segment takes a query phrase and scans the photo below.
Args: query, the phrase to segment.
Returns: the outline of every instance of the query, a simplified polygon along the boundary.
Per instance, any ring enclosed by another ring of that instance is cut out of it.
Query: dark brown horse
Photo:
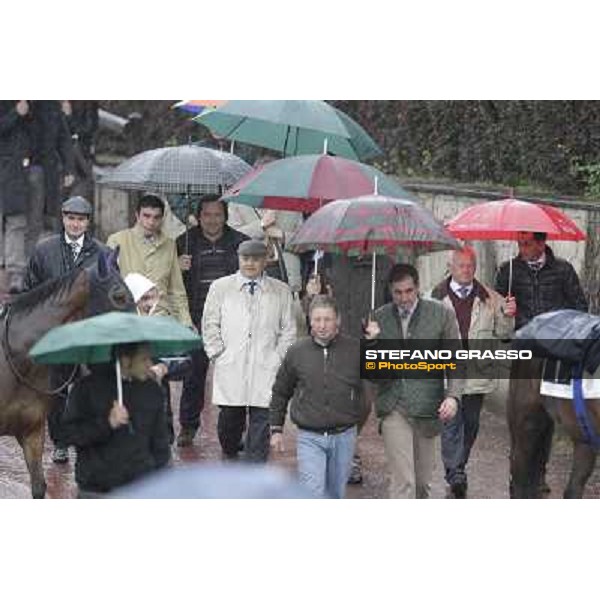
[[[513,378],[510,383],[508,402],[508,420],[511,444],[510,459],[510,495],[514,498],[540,498],[544,496],[544,480],[546,465],[550,454],[555,420],[561,424],[573,443],[573,456],[569,480],[563,494],[563,498],[582,498],[585,486],[594,469],[597,452],[586,440],[577,419],[572,401],[568,399],[557,398],[540,395],[540,384],[543,360],[539,359],[513,364]],[[600,400],[589,400],[586,402],[590,418],[597,432],[600,432]]]
[[[2,308],[2,319],[0,323],[0,334],[2,338],[0,353],[0,435],[14,436],[22,448],[31,480],[32,497],[39,498],[45,497],[46,485],[42,465],[46,418],[54,390],[49,390],[49,375],[47,366],[34,364],[28,357],[29,350],[47,331],[61,324],[112,310],[133,310],[135,305],[128,289],[121,278],[116,265],[117,252],[107,252],[100,255],[97,264],[89,268],[76,270],[61,278],[51,281],[13,299]]]

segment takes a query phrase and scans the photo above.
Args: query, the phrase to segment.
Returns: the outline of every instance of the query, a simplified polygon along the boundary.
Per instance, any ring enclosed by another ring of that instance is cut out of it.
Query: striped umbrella
[[[272,162],[251,171],[230,188],[223,198],[224,200],[259,208],[306,212],[313,212],[328,202],[338,199],[355,197],[372,193],[377,188],[382,195],[413,200],[413,196],[392,179],[376,168],[348,159],[321,154],[296,156]]]
[[[443,225],[428,209],[413,201],[378,195],[371,195],[354,198],[338,200],[328,203],[310,216],[291,238],[287,245],[288,249],[299,253],[314,250],[352,255],[362,255],[368,253],[373,254],[371,309],[375,308],[375,287],[376,255],[387,254],[397,256],[407,251],[415,255],[459,248],[460,244],[446,232]]]

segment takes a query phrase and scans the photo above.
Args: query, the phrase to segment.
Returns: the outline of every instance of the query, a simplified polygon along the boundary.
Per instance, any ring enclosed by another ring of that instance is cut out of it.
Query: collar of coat
[[[450,283],[452,278],[449,276],[441,282],[433,289],[431,294],[432,298],[441,301],[451,293]],[[475,278],[473,281],[473,289],[475,297],[479,298],[481,302],[486,302],[489,297],[489,294],[483,285]]]
[[[141,242],[145,242],[146,237],[143,229],[140,225],[136,223],[133,227],[132,230],[137,238],[138,237]],[[154,245],[159,246],[163,243],[169,238],[164,233],[161,228],[154,237],[154,242],[153,240]]]
[[[552,266],[556,262],[556,258],[551,248],[546,244],[544,250],[545,256],[545,260],[544,264],[541,269],[543,269],[548,266]],[[512,259],[514,262],[519,263],[528,268],[528,261],[524,260],[520,255],[518,255]]]
[[[86,231],[83,235],[83,242],[81,246],[81,250],[85,250],[93,246],[95,241],[89,231]],[[62,243],[66,246],[68,246],[66,232],[65,234],[64,229],[60,234],[60,238]]]

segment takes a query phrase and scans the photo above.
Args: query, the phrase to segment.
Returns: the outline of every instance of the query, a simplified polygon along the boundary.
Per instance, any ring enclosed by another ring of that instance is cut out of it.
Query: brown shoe
[[[181,448],[182,447],[188,447],[192,446],[196,432],[194,429],[185,427],[181,429],[181,430],[177,438],[177,446]]]

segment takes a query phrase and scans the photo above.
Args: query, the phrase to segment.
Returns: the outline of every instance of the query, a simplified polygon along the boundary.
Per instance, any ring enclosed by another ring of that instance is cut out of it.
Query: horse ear
[[[109,272],[109,267],[108,258],[110,254],[102,250],[98,255],[98,260],[97,267],[98,275],[100,279],[104,279],[108,276]]]

